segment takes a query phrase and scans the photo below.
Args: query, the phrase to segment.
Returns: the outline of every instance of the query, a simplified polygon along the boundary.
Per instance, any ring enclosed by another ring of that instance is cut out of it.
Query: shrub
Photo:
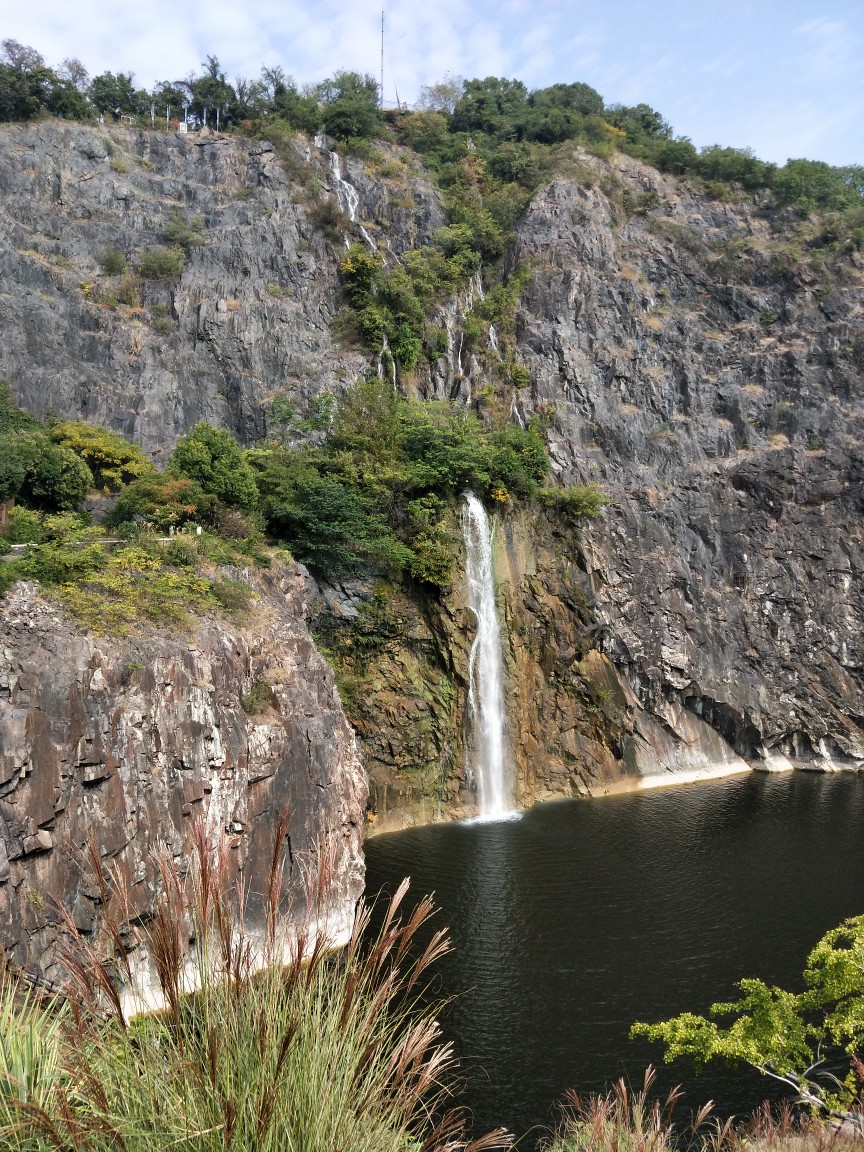
[[[171,282],[178,280],[181,276],[184,268],[185,261],[184,250],[180,247],[161,247],[143,253],[138,257],[137,270],[143,279],[160,280]]]
[[[604,507],[609,504],[609,499],[600,487],[594,484],[588,485],[573,485],[564,489],[554,488],[544,489],[541,495],[543,504],[554,509],[557,515],[567,522],[575,524],[582,519],[594,519],[600,516]]]
[[[177,567],[195,567],[198,559],[198,554],[194,540],[175,535],[164,547],[164,555],[167,563]]]
[[[203,217],[197,216],[188,222],[182,211],[175,209],[169,212],[169,219],[166,228],[166,235],[174,247],[179,247],[187,250],[191,247],[203,244],[206,238],[206,227]]]
[[[258,492],[253,471],[236,441],[227,430],[215,428],[205,422],[199,422],[193,431],[179,441],[171,457],[170,466],[175,472],[199,483],[203,490],[227,505],[246,511],[254,509],[258,501]]]
[[[4,537],[9,544],[22,544],[41,543],[45,538],[45,534],[41,515],[37,512],[17,504],[9,510],[7,524]]]
[[[59,584],[56,593],[67,611],[84,625],[101,634],[123,634],[145,620],[184,629],[205,610],[215,606],[211,582],[189,571],[165,571],[160,558],[139,545],[131,545],[106,556],[101,548],[94,548],[101,556],[101,563],[92,569],[72,572],[62,579],[52,579],[51,583]]]
[[[128,273],[122,276],[118,291],[118,298],[121,303],[129,307],[136,308],[140,307],[142,302],[141,289],[141,283],[139,277],[134,273]]]
[[[162,530],[183,525],[188,522],[208,518],[214,502],[204,491],[200,484],[190,478],[167,473],[140,478],[121,490],[114,507],[108,518],[109,523],[116,526],[128,521],[143,522]]]
[[[104,275],[109,276],[118,276],[123,274],[127,267],[127,260],[125,254],[121,251],[117,249],[110,249],[105,251],[99,256],[98,261]]]
[[[93,477],[85,462],[70,450],[54,443],[37,425],[33,430],[0,433],[0,500],[19,499],[29,505],[46,510],[71,509],[77,507],[93,486]]]
[[[244,696],[241,701],[244,711],[250,715],[256,715],[262,713],[273,706],[273,695],[271,687],[264,677],[259,677],[253,684],[248,695]]]
[[[154,472],[154,465],[137,446],[101,426],[94,426],[81,421],[64,421],[52,427],[51,436],[54,442],[72,451],[87,464],[91,471],[96,487],[114,491],[136,479]]]

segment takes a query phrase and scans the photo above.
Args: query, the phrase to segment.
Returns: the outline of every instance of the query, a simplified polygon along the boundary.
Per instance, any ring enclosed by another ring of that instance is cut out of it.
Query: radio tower
[[[381,15],[381,42],[380,65],[380,106],[383,111],[384,104],[384,9],[382,6]]]

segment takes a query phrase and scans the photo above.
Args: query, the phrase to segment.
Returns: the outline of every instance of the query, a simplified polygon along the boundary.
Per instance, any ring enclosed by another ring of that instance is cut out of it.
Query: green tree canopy
[[[137,446],[101,426],[93,426],[81,421],[65,421],[52,426],[51,437],[54,442],[72,451],[87,464],[91,471],[96,486],[114,491],[140,477],[154,472],[154,465]]]
[[[236,441],[228,430],[216,428],[205,422],[200,422],[190,433],[179,441],[170,459],[170,468],[173,472],[197,481],[205,492],[214,496],[225,504],[249,512],[258,504],[258,492],[253,471]]]
[[[712,1004],[707,1017],[686,1013],[657,1024],[636,1023],[632,1032],[664,1043],[666,1062],[687,1055],[699,1064],[717,1058],[748,1063],[764,1074],[792,1087],[801,1101],[825,1111],[845,1113],[858,1085],[852,1072],[843,1084],[832,1076],[827,1084],[819,1079],[819,1069],[832,1051],[860,1057],[864,1048],[864,915],[847,920],[824,936],[808,956],[803,976],[804,990],[796,993],[749,978],[737,983],[742,996],[734,1002]]]
[[[322,120],[325,132],[338,139],[373,137],[380,126],[378,83],[373,76],[349,71],[339,71],[319,85],[319,95],[322,102]]]

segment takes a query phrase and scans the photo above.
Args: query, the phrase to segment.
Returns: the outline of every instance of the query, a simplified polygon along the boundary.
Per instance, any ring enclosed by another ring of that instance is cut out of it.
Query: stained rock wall
[[[245,576],[255,590],[256,602],[243,626],[210,615],[187,637],[154,628],[136,637],[105,639],[82,633],[30,584],[16,584],[0,607],[0,940],[14,960],[47,980],[57,978],[58,902],[69,908],[80,931],[91,932],[99,912],[99,891],[87,859],[87,841],[93,837],[106,870],[115,870],[131,887],[133,917],[147,918],[159,886],[151,850],[163,841],[180,861],[190,852],[192,823],[200,814],[212,833],[229,835],[234,872],[245,880],[252,918],[266,888],[277,820],[286,808],[290,813],[286,850],[290,896],[285,910],[298,917],[304,913],[304,875],[315,871],[322,852],[333,862],[329,901],[333,932],[346,928],[363,888],[362,830],[367,786],[356,740],[343,714],[329,665],[317,651],[305,626],[304,573],[294,565]],[[250,716],[242,704],[258,680],[267,682],[269,697]]]

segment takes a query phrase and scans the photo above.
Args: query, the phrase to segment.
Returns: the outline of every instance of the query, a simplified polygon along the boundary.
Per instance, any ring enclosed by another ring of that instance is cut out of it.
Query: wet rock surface
[[[107,872],[113,870],[130,885],[133,919],[147,919],[159,890],[158,871],[150,851],[162,842],[180,860],[189,854],[193,823],[200,815],[214,835],[224,832],[230,839],[232,866],[246,883],[252,919],[266,889],[277,821],[284,809],[290,812],[287,849],[289,908],[300,917],[305,907],[304,880],[315,871],[322,853],[332,860],[329,901],[334,930],[348,924],[363,888],[362,831],[367,785],[355,737],[344,716],[329,666],[314,646],[305,624],[304,571],[295,566],[246,575],[258,598],[242,626],[210,615],[188,637],[157,630],[124,639],[104,639],[81,632],[32,584],[15,584],[0,607],[0,939],[13,960],[45,979],[58,979],[59,903],[68,908],[80,932],[91,932],[99,914],[99,890],[86,851],[92,837]],[[266,699],[252,688],[265,681]]]

